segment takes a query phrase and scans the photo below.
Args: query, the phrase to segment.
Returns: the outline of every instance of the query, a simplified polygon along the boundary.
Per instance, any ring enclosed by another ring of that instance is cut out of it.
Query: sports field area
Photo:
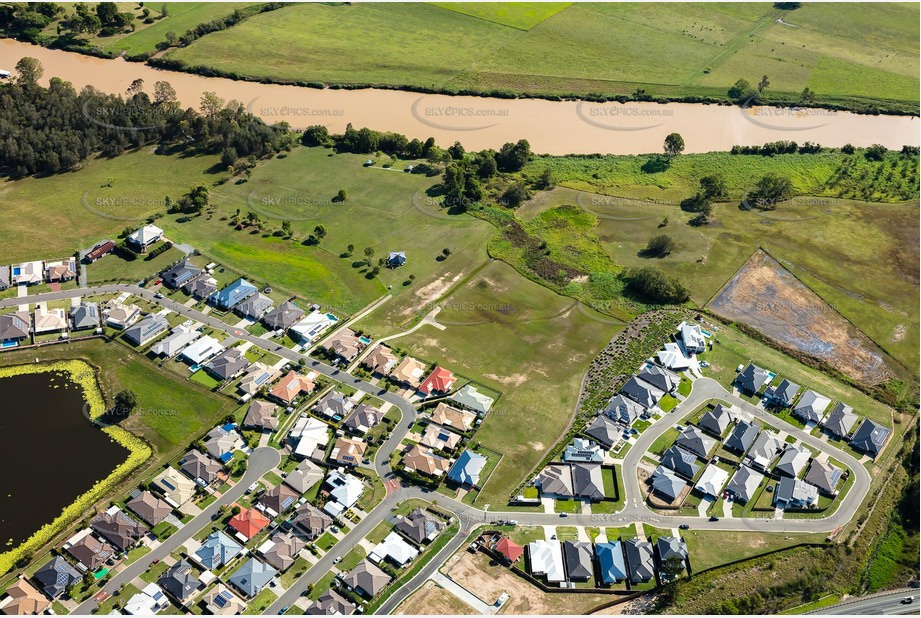
[[[349,84],[372,84],[551,95],[631,95],[639,88],[654,96],[725,96],[728,88],[742,77],[755,85],[765,73],[771,80],[764,97],[796,101],[804,88],[810,87],[819,102],[845,103],[879,101],[905,110],[918,109],[919,63],[915,49],[919,34],[917,4],[807,4],[786,12],[769,3],[658,4],[620,3],[534,3],[478,5],[472,3],[415,5],[399,4],[293,5],[255,16],[227,30],[204,36],[188,47],[169,52],[168,57],[192,66],[214,67],[247,77]]]

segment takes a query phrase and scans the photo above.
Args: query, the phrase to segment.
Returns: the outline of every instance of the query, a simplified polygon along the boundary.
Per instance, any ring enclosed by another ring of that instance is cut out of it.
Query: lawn
[[[247,608],[244,612],[244,615],[251,615],[260,614],[277,599],[277,595],[270,588],[266,587],[255,597],[247,603]]]
[[[433,361],[502,393],[476,434],[476,439],[488,449],[502,454],[503,458],[477,499],[477,503],[506,504],[510,494],[565,431],[577,400],[580,382],[588,364],[606,342],[616,334],[620,326],[522,277],[506,263],[493,262],[461,287],[445,301],[437,320],[447,328],[440,330],[425,326],[411,335],[394,340],[391,344],[423,360]],[[535,375],[548,379],[532,379]],[[383,330],[375,335],[389,334]]]
[[[331,548],[337,543],[337,539],[331,533],[327,532],[321,536],[317,539],[315,543],[317,547],[325,551],[327,551]]]
[[[183,252],[176,248],[172,248],[149,260],[143,255],[132,261],[126,260],[115,254],[111,254],[86,267],[88,284],[97,285],[105,282],[122,281],[133,283],[155,275],[183,257]],[[152,250],[164,243],[158,243],[152,246]]]
[[[555,511],[559,513],[570,513],[572,514],[581,512],[581,502],[577,500],[555,500]]]
[[[675,408],[679,403],[678,399],[673,396],[667,393],[658,403],[659,408],[664,412],[668,412]]]
[[[678,431],[672,427],[670,427],[651,444],[649,451],[657,455],[661,455],[666,450],[673,444],[679,435]]]
[[[708,531],[691,529],[680,532],[687,543],[691,565],[694,573],[719,565],[801,543],[812,542],[824,542],[826,534],[822,533],[799,534],[783,533],[768,533],[752,531],[737,532],[733,531]],[[656,534],[671,535],[667,530],[658,530]]]
[[[190,376],[189,380],[204,387],[209,390],[213,390],[220,385],[220,382],[214,378],[207,372],[202,369],[200,369]]]
[[[290,587],[310,566],[310,564],[304,557],[298,557],[292,565],[281,576],[280,581],[282,586],[286,588]]]
[[[557,526],[556,529],[557,539],[560,541],[574,541],[578,540],[578,532],[576,526]]]
[[[473,3],[469,2],[441,3],[430,3],[448,10],[523,30],[528,30],[573,4],[570,2],[527,2],[505,3]]]

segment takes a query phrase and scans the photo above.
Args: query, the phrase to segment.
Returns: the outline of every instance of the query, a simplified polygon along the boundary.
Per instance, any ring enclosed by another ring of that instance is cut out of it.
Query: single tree
[[[128,416],[136,409],[138,401],[136,393],[128,388],[120,391],[115,395],[113,412],[119,416]]]
[[[18,83],[26,85],[35,85],[45,72],[40,61],[31,57],[22,57],[15,66],[18,77]]]
[[[448,248],[444,248],[442,251],[442,253],[444,256],[446,258],[451,255],[452,251]]]
[[[682,137],[679,133],[672,133],[667,135],[664,141],[664,149],[665,153],[670,159],[680,154],[685,149],[685,143]]]
[[[368,247],[364,249],[364,254],[366,257],[366,264],[370,267],[372,263],[372,259],[375,251],[372,247]]]
[[[154,103],[160,105],[172,102],[177,100],[177,93],[170,83],[165,81],[156,81],[154,88]]]
[[[322,225],[317,225],[314,230],[314,233],[318,239],[324,238],[327,234],[327,229]]]
[[[652,237],[648,242],[646,252],[649,255],[657,257],[663,257],[669,254],[673,250],[675,245],[673,239],[667,235],[663,235]]]
[[[216,115],[223,107],[225,101],[213,92],[204,92],[200,100],[200,110],[205,116],[212,117]]]
[[[760,95],[765,88],[769,87],[769,79],[767,75],[763,75],[759,83],[757,88]]]
[[[344,189],[340,189],[337,193],[337,194],[334,200],[336,202],[342,202],[346,201],[347,197],[347,193]]]

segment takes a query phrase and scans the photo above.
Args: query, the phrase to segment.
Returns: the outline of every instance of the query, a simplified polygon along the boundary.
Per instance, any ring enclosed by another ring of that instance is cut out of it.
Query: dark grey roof
[[[693,479],[700,469],[700,465],[696,463],[698,458],[693,454],[682,449],[676,445],[672,445],[663,455],[661,461],[662,465],[689,479]]]
[[[799,479],[788,477],[782,477],[774,490],[774,500],[777,504],[798,505],[812,504],[816,502],[818,495],[818,491],[816,487]]]
[[[603,414],[618,422],[628,425],[637,419],[645,410],[643,406],[619,393],[611,398],[603,412]]]
[[[417,508],[406,516],[401,518],[396,525],[395,529],[402,533],[408,538],[418,544],[422,543],[433,538],[445,527],[444,523],[434,517],[429,515],[422,508]]]
[[[701,457],[707,457],[710,452],[716,444],[715,440],[707,436],[697,427],[689,425],[684,430],[677,438],[675,444]]]
[[[226,380],[246,368],[250,363],[243,352],[236,348],[229,348],[206,363],[204,367],[209,373],[222,380]]]
[[[598,415],[585,431],[585,433],[595,439],[607,448],[611,448],[620,438],[623,430],[611,419],[603,415]]]
[[[61,556],[54,556],[51,561],[37,571],[33,577],[34,580],[39,583],[42,590],[46,595],[52,598],[56,598],[65,592],[68,587],[79,582],[82,578],[79,572],[72,566]]]
[[[743,369],[737,377],[736,382],[741,390],[753,393],[757,392],[767,383],[771,380],[770,374],[765,370],[749,362]]]
[[[193,279],[201,274],[201,270],[193,265],[187,260],[182,260],[174,266],[163,272],[161,277],[163,282],[167,287],[176,288],[181,287]]]
[[[863,422],[854,434],[850,441],[852,447],[873,457],[879,454],[887,440],[890,432],[889,428],[882,426],[867,418]]]
[[[207,298],[217,290],[216,284],[208,275],[202,275],[187,283],[183,288],[187,292],[196,298],[201,299]]]
[[[697,424],[701,429],[714,436],[721,437],[723,433],[728,427],[731,421],[731,416],[727,409],[721,404],[717,404],[714,408],[708,410],[702,415]]]
[[[570,580],[586,580],[592,577],[593,573],[593,555],[592,544],[588,542],[574,541],[565,541],[562,545],[563,554]]]
[[[759,431],[757,426],[747,421],[740,421],[733,430],[723,445],[728,449],[743,453],[748,450],[758,435]]]
[[[670,392],[676,388],[680,381],[680,377],[674,373],[657,365],[649,365],[638,373],[637,376],[640,380],[644,381],[654,386],[662,392]]]
[[[656,547],[660,564],[670,558],[676,557],[684,561],[688,556],[688,551],[686,543],[683,539],[669,536],[665,536],[657,538]]]
[[[850,434],[858,418],[851,407],[845,404],[839,402],[834,408],[824,425],[828,431],[840,438],[847,438]]]
[[[125,330],[125,337],[129,339],[138,345],[142,345],[155,337],[169,328],[169,323],[164,316],[152,314],[146,317],[134,325]]]
[[[654,577],[654,557],[652,544],[647,541],[642,541],[638,539],[630,539],[624,542],[624,546],[627,559],[630,577],[630,581],[634,583],[646,582]]]
[[[727,485],[726,490],[733,494],[736,500],[740,500],[746,502],[754,497],[755,492],[757,488],[764,479],[763,475],[742,464],[734,474]]]
[[[288,329],[302,319],[305,314],[304,311],[289,301],[283,303],[263,316],[262,320],[268,328],[275,330],[278,329]]]
[[[774,471],[780,474],[791,477],[797,477],[808,461],[810,457],[810,452],[803,447],[790,444],[787,444],[784,449],[775,466]]]
[[[655,406],[662,394],[661,391],[645,381],[639,380],[636,376],[632,376],[623,387],[620,392],[630,398],[647,408]]]
[[[236,306],[234,310],[242,316],[254,319],[259,319],[267,312],[271,310],[274,306],[273,301],[269,298],[260,293],[257,293]]]
[[[785,378],[777,385],[768,387],[763,395],[774,403],[781,406],[788,407],[792,406],[794,398],[801,387]]]
[[[157,584],[166,592],[179,601],[184,603],[193,592],[198,588],[199,582],[192,572],[190,564],[185,560],[181,560],[172,566],[157,580]]]
[[[70,312],[70,316],[74,330],[97,328],[100,324],[98,305],[97,303],[84,303],[76,307],[73,307]]]
[[[686,485],[685,480],[679,477],[671,470],[660,465],[655,471],[652,477],[651,482],[653,491],[669,499],[669,501],[674,501],[680,494]]]
[[[602,469],[600,464],[582,463],[571,463],[573,486],[573,495],[588,498],[594,500],[600,500],[604,498],[604,490],[602,476]]]
[[[380,423],[384,416],[382,412],[376,408],[365,404],[357,405],[345,420],[343,425],[356,433],[363,432],[365,427],[369,429]]]

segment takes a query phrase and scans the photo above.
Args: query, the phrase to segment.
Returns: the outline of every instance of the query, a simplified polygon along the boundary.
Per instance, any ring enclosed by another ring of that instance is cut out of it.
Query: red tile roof
[[[504,556],[511,562],[515,562],[521,557],[524,552],[523,547],[515,543],[506,537],[502,537],[496,544],[495,549]]]
[[[264,515],[256,509],[251,508],[243,511],[232,517],[229,523],[230,527],[239,532],[249,540],[269,524],[270,520]]]
[[[436,392],[444,393],[449,392],[456,379],[454,375],[451,371],[437,366],[432,372],[422,383],[418,390],[427,395]]]

